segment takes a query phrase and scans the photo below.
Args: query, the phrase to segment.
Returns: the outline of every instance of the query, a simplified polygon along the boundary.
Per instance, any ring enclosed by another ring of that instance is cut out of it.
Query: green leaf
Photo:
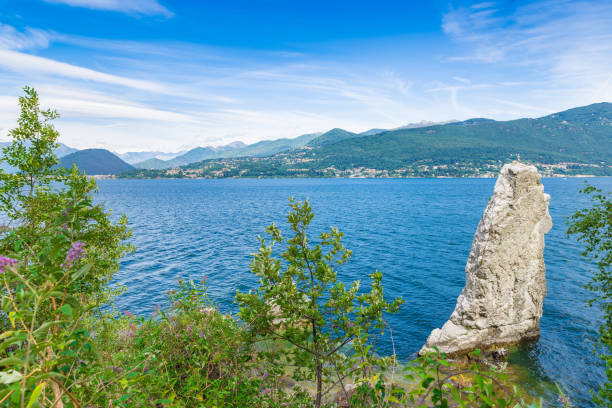
[[[75,282],[77,280],[85,274],[92,268],[92,264],[86,264],[83,266],[77,271],[73,274],[71,279],[70,282],[71,283]]]
[[[0,340],[2,340],[10,336],[15,332],[11,330],[9,330],[0,334]]]
[[[1,360],[0,361],[0,366],[23,366],[24,362],[20,359],[15,357],[9,357]]]
[[[45,383],[41,381],[37,386],[32,393],[28,402],[27,407],[27,408],[31,408],[33,404],[37,401],[40,394]]]
[[[53,321],[49,321],[44,323],[32,333],[36,336],[42,333],[50,327],[58,324],[66,322],[65,320],[57,320]],[[62,309],[61,307],[60,310]]]
[[[71,306],[68,304],[66,304],[59,308],[59,311],[63,314],[67,316],[71,316],[73,315],[73,311]]]

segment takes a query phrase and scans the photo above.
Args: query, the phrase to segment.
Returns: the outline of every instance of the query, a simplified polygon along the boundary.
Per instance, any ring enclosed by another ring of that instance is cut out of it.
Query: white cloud
[[[8,49],[19,50],[35,48],[46,48],[49,44],[49,35],[44,31],[35,29],[27,28],[25,32],[19,32],[14,27],[0,23],[0,49]]]
[[[453,76],[452,79],[459,82],[467,84],[470,84],[471,82],[471,80],[466,78],[457,76]]]
[[[117,11],[131,14],[154,15],[162,15],[166,17],[172,17],[174,14],[156,0],[42,0],[51,3],[64,4],[66,5],[101,10]]]
[[[165,86],[154,82],[135,79],[109,74],[45,58],[5,49],[0,49],[0,68],[20,73],[25,72],[49,74],[58,76],[117,85],[126,87],[139,89],[147,91],[164,93],[169,91]]]
[[[163,110],[117,102],[113,103],[105,102],[98,102],[84,99],[60,98],[48,97],[43,100],[48,104],[65,115],[69,115],[72,119],[81,117],[84,118],[94,118],[98,117],[120,119],[143,120],[169,122],[195,122],[195,119],[187,115]]]
[[[442,27],[444,32],[458,44],[463,53],[449,57],[447,62],[481,63],[507,67],[530,76],[537,75],[540,79],[540,89],[534,89],[532,95],[542,96],[554,92],[565,91],[569,98],[565,103],[577,105],[612,99],[610,80],[612,61],[612,25],[610,21],[612,14],[612,1],[607,0],[599,1],[546,0],[517,7],[509,11],[496,8],[494,4],[488,4],[477,9],[469,8],[454,9],[444,15]]]

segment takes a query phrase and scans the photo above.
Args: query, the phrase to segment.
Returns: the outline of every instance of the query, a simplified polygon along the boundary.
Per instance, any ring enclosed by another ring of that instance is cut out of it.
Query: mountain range
[[[547,175],[568,175],[577,174],[612,175],[612,103],[598,103],[592,105],[571,109],[539,118],[499,121],[483,118],[419,127],[405,127],[384,131],[373,130],[359,134],[340,129],[334,129],[311,139],[301,146],[266,156],[232,157],[209,159],[187,165],[178,170],[134,170],[124,175],[130,177],[256,177],[387,176],[399,177],[414,176],[478,176],[495,174],[505,162],[517,158],[536,164]]]
[[[268,141],[262,141],[249,145],[239,142],[234,142],[224,146],[216,147],[197,147],[168,160],[162,160],[158,157],[151,158],[142,162],[134,163],[134,167],[145,169],[158,169],[171,168],[189,164],[207,159],[239,157],[246,156],[265,156],[292,149],[306,145],[309,141],[321,134],[319,133],[307,134],[292,139],[286,138]]]
[[[78,150],[62,144],[56,151],[62,166],[70,168],[73,163],[88,174],[121,175],[127,177],[247,177],[392,176],[396,177],[417,176],[475,176],[492,174],[504,163],[520,155],[521,159],[537,164],[545,174],[587,174],[612,175],[612,103],[600,103],[568,110],[539,118],[502,121],[480,118],[439,123],[422,122],[388,130],[375,128],[359,133],[336,128],[323,133],[310,133],[298,137],[262,141],[249,145],[239,142],[217,147],[200,147],[175,153],[148,151],[116,154],[104,149],[92,149]],[[5,163],[0,163],[3,169],[10,170]],[[8,144],[0,142],[0,148]]]

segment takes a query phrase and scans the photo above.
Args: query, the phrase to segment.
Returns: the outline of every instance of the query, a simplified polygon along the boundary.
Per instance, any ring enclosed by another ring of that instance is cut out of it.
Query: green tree
[[[31,87],[24,87],[25,96],[18,98],[21,110],[17,128],[11,130],[12,144],[4,148],[0,159],[15,168],[14,172],[0,171],[0,212],[9,221],[0,237],[0,253],[10,257],[17,241],[24,248],[28,248],[31,254],[37,253],[41,240],[50,226],[58,222],[62,228],[61,234],[66,240],[66,251],[72,242],[83,242],[87,248],[87,260],[93,265],[88,279],[77,282],[81,302],[101,305],[108,299],[111,292],[105,287],[119,267],[119,259],[133,249],[126,241],[131,233],[127,227],[127,219],[124,215],[116,222],[111,221],[111,213],[104,208],[103,204],[94,204],[93,194],[98,190],[95,180],[82,173],[75,167],[69,170],[57,166],[58,160],[54,152],[59,134],[50,122],[60,116],[54,110],[41,110],[37,93]]]
[[[271,363],[292,366],[294,378],[314,381],[316,389],[315,406],[320,408],[324,396],[337,384],[346,392],[346,378],[361,383],[367,382],[394,360],[376,357],[372,347],[374,335],[384,331],[383,312],[395,313],[403,301],[399,298],[387,303],[383,296],[382,275],[379,271],[371,274],[371,287],[369,292],[360,292],[360,281],[355,281],[347,288],[338,278],[338,267],[350,260],[351,252],[341,244],[342,233],[334,228],[320,235],[320,241],[312,246],[308,235],[309,225],[314,216],[308,202],[294,202],[291,198],[290,205],[292,210],[287,219],[293,236],[286,240],[274,223],[266,229],[271,241],[269,244],[260,236],[260,247],[251,264],[251,271],[260,278],[258,290],[245,293],[237,292],[237,301],[240,306],[240,318],[249,325],[249,329],[257,341],[266,340],[280,344],[289,344],[290,348],[281,348],[281,352],[268,354]],[[274,257],[274,244],[285,245],[279,258]]]
[[[568,235],[575,235],[579,241],[586,245],[582,255],[596,264],[597,268],[593,275],[592,280],[586,287],[595,293],[595,297],[589,301],[589,305],[598,304],[604,314],[604,322],[599,328],[601,351],[601,358],[606,364],[606,373],[608,381],[600,387],[599,392],[594,395],[594,400],[598,405],[608,407],[612,405],[612,274],[612,201],[609,195],[592,186],[589,185],[581,191],[589,196],[593,207],[577,211],[569,218]]]
[[[11,406],[28,407],[53,404],[57,406],[80,406],[75,395],[84,389],[101,363],[93,349],[91,333],[93,318],[113,293],[106,285],[118,268],[119,259],[132,248],[124,242],[130,235],[125,217],[114,223],[108,211],[92,200],[97,183],[74,167],[70,170],[56,167],[58,161],[53,151],[57,146],[58,133],[49,122],[59,116],[53,111],[40,109],[38,96],[34,89],[26,87],[24,96],[19,99],[21,111],[17,127],[9,132],[14,142],[4,149],[1,160],[14,167],[15,173],[0,172],[0,212],[8,224],[0,233],[0,403]]]

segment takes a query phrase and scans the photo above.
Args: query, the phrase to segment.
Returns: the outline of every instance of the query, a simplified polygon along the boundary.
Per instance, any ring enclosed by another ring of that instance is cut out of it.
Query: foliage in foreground
[[[594,394],[594,400],[599,406],[606,407],[612,406],[612,272],[612,198],[595,187],[589,185],[581,191],[588,195],[592,202],[592,207],[578,211],[570,217],[569,222],[568,234],[575,235],[579,241],[586,245],[582,255],[595,262],[597,269],[594,273],[592,279],[587,288],[594,292],[595,297],[590,301],[590,305],[598,304],[604,313],[604,322],[599,328],[599,341],[601,346],[600,353],[601,358],[606,364],[606,370],[607,382],[602,385],[597,394]]]
[[[374,354],[372,339],[386,327],[383,312],[395,312],[401,301],[384,301],[381,273],[373,273],[370,292],[361,291],[358,282],[344,288],[336,270],[351,254],[340,244],[342,234],[336,230],[322,234],[312,247],[306,229],[313,216],[308,203],[292,203],[288,221],[295,235],[286,241],[274,225],[268,229],[274,242],[287,244],[279,260],[272,257],[273,249],[262,240],[260,250],[254,257],[252,269],[261,279],[256,292],[237,294],[242,320],[221,313],[207,300],[205,283],[181,282],[177,290],[169,293],[169,310],[158,309],[148,320],[130,314],[102,313],[114,294],[107,285],[118,267],[119,258],[132,248],[124,242],[129,236],[125,218],[114,224],[106,210],[92,201],[96,183],[74,168],[69,171],[56,168],[57,160],[53,153],[58,134],[49,122],[57,113],[40,110],[35,90],[26,87],[18,129],[11,131],[14,143],[4,151],[3,159],[18,169],[15,174],[0,173],[0,210],[10,221],[0,234],[0,407],[286,407],[337,406],[368,407],[527,406],[522,399],[504,387],[502,374],[494,370],[483,371],[476,365],[458,371],[439,353],[421,357],[401,374],[395,356],[385,357]]]
[[[287,218],[293,236],[286,240],[274,223],[266,229],[272,240],[270,246],[260,237],[260,249],[254,257],[251,267],[253,273],[260,278],[259,288],[255,292],[243,293],[238,292],[236,298],[241,308],[240,318],[247,323],[255,341],[287,342],[291,347],[291,353],[282,348],[276,348],[264,354],[271,364],[291,367],[295,379],[315,382],[315,407],[321,407],[323,397],[337,384],[346,393],[346,380],[359,383],[387,368],[394,361],[374,355],[372,338],[378,331],[381,335],[384,329],[383,312],[395,313],[403,301],[399,298],[387,303],[383,296],[382,275],[379,271],[369,275],[372,280],[370,292],[360,294],[360,281],[353,282],[348,289],[338,278],[338,268],[350,260],[351,252],[341,244],[342,233],[334,228],[320,235],[320,241],[312,246],[308,232],[308,227],[314,215],[308,202],[290,201],[292,211]],[[274,244],[284,245],[280,260],[273,257]]]

